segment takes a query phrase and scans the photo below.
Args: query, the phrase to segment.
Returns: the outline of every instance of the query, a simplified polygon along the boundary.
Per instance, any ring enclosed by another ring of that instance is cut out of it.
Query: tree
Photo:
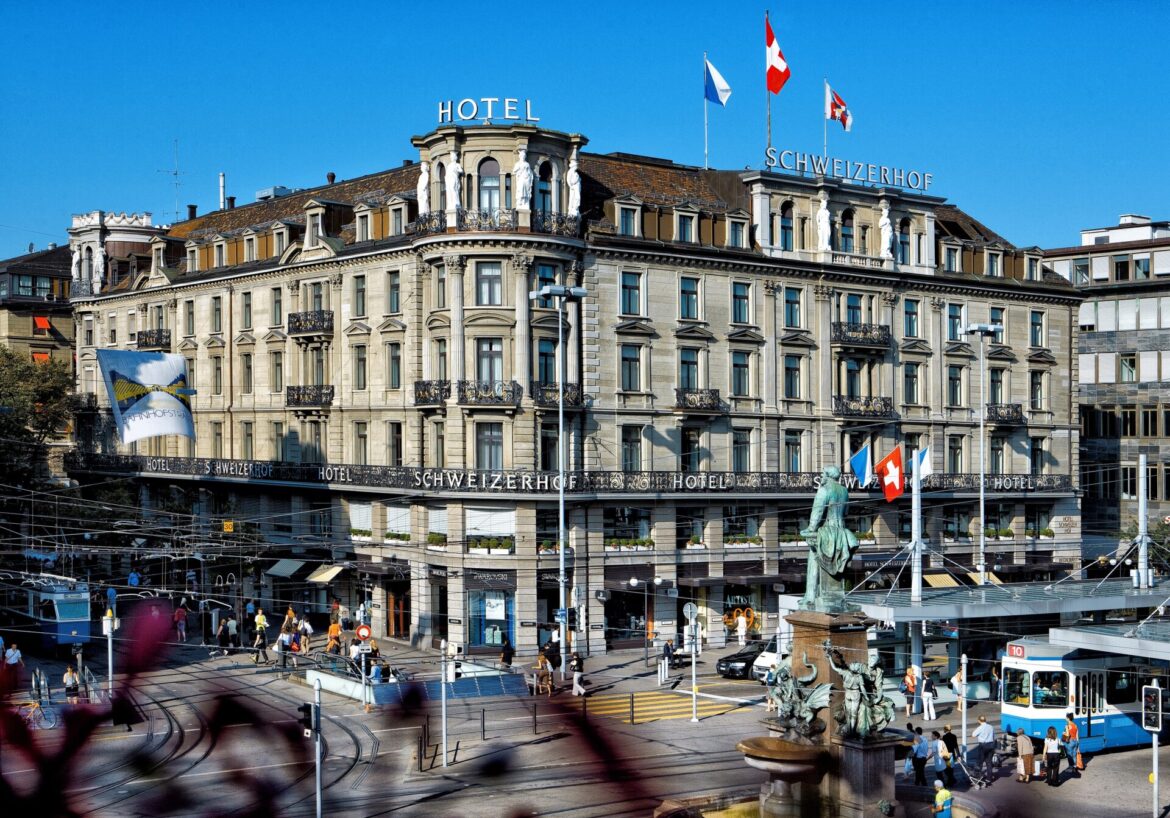
[[[6,346],[0,345],[0,472],[3,482],[9,485],[28,485],[47,475],[46,454],[47,444],[51,439],[64,433],[72,419],[73,374],[70,364],[54,359],[37,363],[18,354]]]

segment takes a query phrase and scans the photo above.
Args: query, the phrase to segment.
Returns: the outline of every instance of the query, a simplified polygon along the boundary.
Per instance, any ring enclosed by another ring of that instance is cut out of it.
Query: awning
[[[331,582],[338,574],[345,570],[346,566],[342,565],[323,565],[311,573],[307,578],[307,582],[321,583],[323,584]]]
[[[989,570],[986,574],[987,582],[997,584],[1002,584],[1002,580]],[[980,577],[979,572],[967,572],[967,576],[972,579],[976,585],[980,584]]]
[[[34,329],[47,331],[51,329],[51,324],[49,318],[44,316],[34,316]]]
[[[306,563],[304,561],[291,559],[281,559],[264,572],[268,575],[276,577],[289,578],[302,567]]]
[[[951,587],[959,587],[959,583],[949,574],[924,574],[923,579],[932,587],[938,588]]]
[[[51,359],[51,355],[49,352],[33,351],[31,356],[33,361],[37,363],[48,363]]]

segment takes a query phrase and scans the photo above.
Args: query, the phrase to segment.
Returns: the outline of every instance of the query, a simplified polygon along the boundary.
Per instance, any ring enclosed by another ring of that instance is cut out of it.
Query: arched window
[[[780,232],[779,241],[780,249],[786,251],[793,251],[793,213],[794,207],[792,202],[788,201],[782,205],[780,213]]]
[[[440,162],[436,164],[436,171],[435,175],[437,187],[437,193],[436,200],[438,204],[437,211],[442,212],[447,210],[446,192],[445,165]]]
[[[479,166],[479,210],[495,214],[500,208],[500,167],[498,161],[493,158],[489,158],[482,161]]]
[[[84,255],[84,259],[83,280],[88,283],[92,280],[93,266],[93,252],[92,247],[86,247]]]
[[[537,212],[548,215],[552,210],[552,168],[551,163],[546,161],[539,166],[538,179],[536,187],[535,208]]]
[[[843,212],[841,219],[839,242],[839,249],[841,252],[854,253],[854,210],[848,209]]]
[[[910,222],[909,218],[903,218],[899,224],[897,240],[898,244],[898,262],[904,264],[910,264]]]

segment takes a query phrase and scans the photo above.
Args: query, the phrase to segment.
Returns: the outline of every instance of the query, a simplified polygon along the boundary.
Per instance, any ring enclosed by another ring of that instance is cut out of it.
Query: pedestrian
[[[267,653],[267,637],[266,633],[267,625],[267,619],[262,608],[257,607],[254,619],[255,638],[253,643],[253,647],[255,651],[255,657],[254,661],[258,664],[270,664]]]
[[[917,683],[916,671],[914,666],[910,664],[907,668],[899,689],[906,696],[906,717],[910,717],[916,693]]]
[[[1066,724],[1061,738],[1064,744],[1070,771],[1075,777],[1080,777],[1080,771],[1084,769],[1079,749],[1079,729],[1075,721],[1073,713],[1069,712],[1066,716]]]
[[[135,569],[133,569],[129,572],[128,579],[128,584],[132,587],[137,587],[140,585],[141,579],[139,572]]]
[[[505,668],[510,668],[514,659],[515,649],[507,636],[504,636],[500,656],[500,663]]]
[[[296,617],[295,612],[291,604],[290,604],[286,611],[286,613],[281,627],[282,631],[287,628],[291,631],[296,626]]]
[[[937,690],[933,673],[928,673],[924,675],[922,687],[923,715],[924,720],[929,721],[934,721],[937,717],[935,710],[934,702]]]
[[[779,665],[777,661],[771,665],[765,675],[764,684],[768,688],[765,695],[766,703],[766,712],[774,712],[778,710],[777,703],[774,696],[774,689],[778,679],[779,671]]]
[[[17,689],[20,685],[20,671],[24,666],[22,655],[17,643],[13,642],[7,649],[4,654],[4,664],[5,676],[8,682],[10,689]]]
[[[311,638],[314,631],[306,615],[301,618],[298,626],[300,637],[300,647],[302,655],[307,655],[311,649]]]
[[[952,818],[953,795],[944,785],[943,780],[935,779],[934,783],[935,795],[934,803],[931,808],[931,812],[940,818]]]
[[[238,622],[235,616],[234,612],[229,612],[227,619],[227,630],[229,647],[232,649],[238,649],[240,646],[240,639],[238,627]],[[227,650],[224,654],[227,655]]]
[[[673,641],[669,639],[663,643],[662,650],[663,660],[666,664],[668,668],[672,666],[674,651]]]
[[[1002,681],[997,671],[997,667],[994,664],[991,669],[991,680],[990,685],[989,700],[999,702],[1002,697]]]
[[[116,613],[116,605],[117,593],[116,589],[112,584],[106,589],[106,594],[108,605],[108,610],[113,613]]]
[[[1049,726],[1044,741],[1045,771],[1046,783],[1050,786],[1059,786],[1059,765],[1062,746],[1056,732],[1055,727]]]
[[[915,737],[911,752],[914,775],[914,785],[919,786],[927,786],[925,771],[930,752],[929,743],[923,734],[922,728],[918,727],[914,729]]]
[[[340,637],[331,635],[327,637],[326,653],[332,655],[340,655],[341,653]]]
[[[586,691],[582,683],[584,668],[584,662],[579,652],[574,652],[571,660],[569,664],[569,669],[573,674],[573,683],[572,694],[575,696],[586,696]]]
[[[245,607],[245,620],[251,620],[255,617],[256,610],[255,600],[249,599]]]
[[[980,753],[979,762],[985,782],[985,786],[990,786],[994,778],[995,772],[993,765],[995,734],[994,727],[987,722],[986,716],[980,715],[978,721],[978,725],[971,733],[972,742],[978,745]]]
[[[343,631],[347,631],[352,630],[352,623],[348,606],[340,604],[338,609],[340,622]]]
[[[79,696],[80,678],[72,665],[68,665],[64,674],[63,681],[67,702],[71,704],[77,704]]]
[[[176,632],[177,640],[187,642],[186,622],[187,618],[187,610],[183,602],[175,610],[173,616],[173,621]]]
[[[961,712],[966,709],[966,686],[963,680],[963,669],[961,668],[950,678],[950,684],[956,695],[957,706],[957,710]]]
[[[735,618],[738,643],[741,647],[746,645],[746,638],[748,625],[746,617],[741,611]]]
[[[936,730],[931,732],[931,750],[934,760],[934,772],[936,777],[944,779],[951,762],[950,752],[939,731]]]
[[[955,775],[954,770],[957,763],[958,749],[958,739],[952,731],[952,726],[948,724],[944,726],[944,730],[942,736],[942,740],[948,752],[948,760],[944,777],[947,788],[955,786]]]
[[[1035,760],[1034,755],[1034,746],[1031,738],[1026,735],[1023,728],[1018,728],[1016,732],[1016,741],[1018,758],[1017,769],[1019,783],[1029,783],[1033,773]]]
[[[288,659],[292,651],[292,629],[282,627],[277,642],[277,648],[281,658],[281,669],[287,669]],[[294,669],[296,666],[296,661],[294,656]]]
[[[227,623],[227,619],[220,619],[216,633],[216,644],[218,648],[217,652],[222,653],[223,656],[227,656],[230,643],[230,638]]]

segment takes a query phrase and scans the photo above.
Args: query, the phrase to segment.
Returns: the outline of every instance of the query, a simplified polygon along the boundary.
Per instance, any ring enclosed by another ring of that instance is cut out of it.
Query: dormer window
[[[154,253],[153,253],[155,269],[162,269],[164,266],[164,248],[160,246],[154,248]]]
[[[318,213],[312,213],[308,217],[306,236],[306,246],[311,248],[318,246],[320,237],[322,234],[322,214]]]
[[[226,265],[226,245],[222,242],[214,244],[214,257],[215,261],[214,266],[218,268]]]
[[[368,213],[362,213],[357,215],[356,226],[356,242],[365,242],[370,240],[370,218]]]
[[[677,241],[692,243],[695,241],[695,217],[693,214],[679,213],[677,216]]]
[[[391,212],[391,235],[402,235],[404,231],[404,207],[396,207]]]
[[[1027,258],[1027,269],[1026,274],[1027,280],[1033,281],[1039,279],[1039,261],[1035,258]]]
[[[637,209],[633,207],[620,206],[619,209],[619,231],[620,235],[633,237],[638,235],[637,226]]]
[[[746,223],[738,220],[729,220],[728,225],[728,246],[735,248],[745,248]]]
[[[244,238],[244,254],[246,263],[256,261],[256,244],[255,237],[249,236]]]
[[[986,252],[986,275],[989,277],[1002,277],[1001,258],[1000,253],[991,252]]]
[[[947,272],[960,272],[960,257],[958,248],[950,247],[945,248],[944,269]]]
[[[275,255],[278,257],[284,253],[288,243],[288,237],[287,228],[281,227],[274,230],[273,235]]]
[[[198,270],[198,262],[197,264],[198,255],[197,248],[192,247],[187,250],[187,272],[193,272]]]

